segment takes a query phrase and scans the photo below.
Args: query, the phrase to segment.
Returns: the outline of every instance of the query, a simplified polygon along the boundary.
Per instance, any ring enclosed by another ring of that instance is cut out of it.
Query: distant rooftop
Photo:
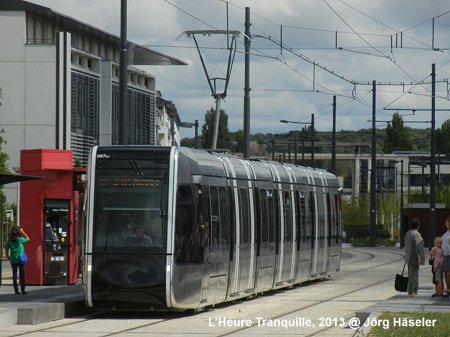
[[[82,32],[93,36],[99,39],[108,41],[116,45],[120,49],[120,38],[114,35],[70,17],[59,13],[47,7],[20,0],[0,0],[0,11],[24,11],[35,14],[54,22],[61,29],[68,32]],[[178,59],[161,53],[141,45],[128,41],[130,49],[133,49],[133,53],[130,53],[131,59],[129,59],[129,63],[133,65],[186,65],[188,64]]]

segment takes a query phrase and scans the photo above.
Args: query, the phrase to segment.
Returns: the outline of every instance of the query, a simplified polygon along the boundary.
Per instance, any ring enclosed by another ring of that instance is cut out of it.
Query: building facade
[[[42,6],[19,0],[1,0],[0,5],[0,85],[2,92],[0,111],[0,128],[4,130],[3,135],[6,142],[2,147],[9,156],[9,165],[15,172],[19,170],[20,150],[40,148],[73,150],[74,164],[84,166],[91,146],[117,144],[118,136],[120,38]],[[128,56],[129,62],[127,100],[128,117],[127,130],[129,144],[158,144],[156,104],[156,80],[154,76],[135,67],[139,65],[185,65],[184,62],[129,41]],[[16,183],[4,186],[8,200],[14,201],[17,194]]]
[[[180,139],[179,126],[181,122],[174,103],[171,101],[163,99],[160,91],[157,91],[157,96],[156,100],[157,108],[157,122],[156,126],[157,134],[157,145],[166,146],[180,146]]]

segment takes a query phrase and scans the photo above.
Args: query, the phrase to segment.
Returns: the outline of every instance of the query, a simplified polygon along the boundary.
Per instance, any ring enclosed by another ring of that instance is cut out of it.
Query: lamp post
[[[195,127],[195,149],[199,148],[198,147],[198,127],[199,125],[198,120],[194,120],[196,121],[194,123],[190,122],[180,122],[178,127],[189,128]]]
[[[280,120],[280,123],[290,123],[294,124],[311,125],[311,164],[314,168],[314,114],[311,114],[311,122],[303,122],[284,120]]]

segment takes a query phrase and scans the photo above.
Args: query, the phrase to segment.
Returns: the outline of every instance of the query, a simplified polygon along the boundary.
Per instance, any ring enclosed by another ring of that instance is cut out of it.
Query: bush
[[[344,227],[347,233],[347,237],[351,240],[352,239],[361,239],[365,238],[370,237],[370,227],[365,225],[349,225]],[[376,238],[379,239],[388,239],[392,236],[391,235],[389,231],[385,229],[383,225],[377,225],[376,228]]]
[[[349,242],[355,247],[366,247],[370,246],[371,242],[371,241],[370,237],[366,237],[364,238],[351,238]],[[376,247],[377,246],[394,247],[396,243],[396,241],[394,240],[377,238],[375,242]]]

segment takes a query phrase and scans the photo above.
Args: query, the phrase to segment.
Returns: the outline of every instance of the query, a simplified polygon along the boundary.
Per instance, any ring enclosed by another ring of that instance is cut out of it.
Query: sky
[[[181,121],[204,123],[205,112],[216,105],[200,60],[202,54],[209,78],[217,78],[215,91],[222,94],[226,75],[231,43],[223,34],[202,35],[194,34],[201,49],[196,49],[194,40],[185,31],[212,30],[228,30],[238,32],[235,50],[226,97],[221,102],[221,107],[228,115],[228,128],[233,132],[243,128],[244,84],[244,35],[245,7],[250,7],[251,37],[250,66],[250,133],[283,133],[304,127],[303,123],[309,123],[314,113],[316,131],[332,131],[332,98],[336,95],[336,130],[355,130],[371,127],[373,105],[375,101],[377,128],[385,128],[396,111],[401,115],[406,126],[417,128],[429,128],[431,117],[431,83],[432,63],[436,70],[436,128],[440,128],[443,122],[450,118],[450,88],[450,3],[446,0],[276,0],[128,0],[128,40],[187,62],[188,66],[148,66],[140,67],[156,77],[156,88],[161,91],[163,99],[174,101]],[[120,36],[120,0],[28,0],[114,34]],[[193,137],[193,130],[181,129],[181,137]],[[372,81],[377,82],[374,100]],[[300,123],[282,124],[281,119]]]

